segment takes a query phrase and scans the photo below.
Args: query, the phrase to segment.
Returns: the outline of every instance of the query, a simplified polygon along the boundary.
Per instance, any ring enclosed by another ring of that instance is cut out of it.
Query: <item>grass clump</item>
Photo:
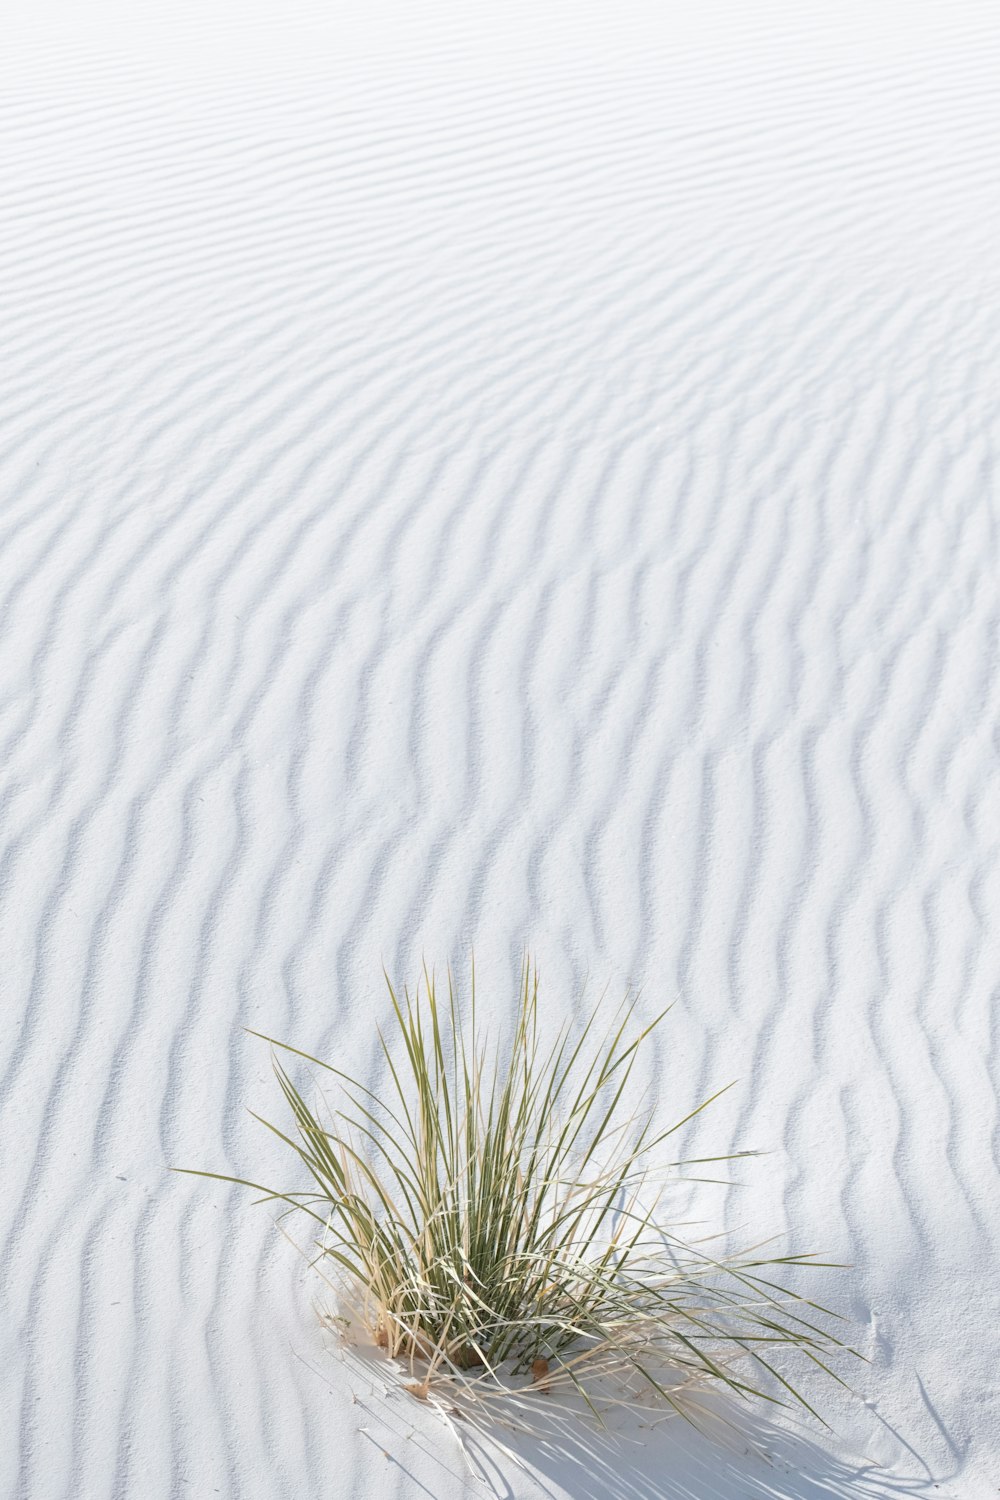
[[[398,1362],[413,1394],[424,1397],[443,1390],[499,1396],[522,1390],[578,1392],[590,1406],[611,1380],[623,1400],[642,1391],[690,1415],[682,1394],[705,1381],[743,1397],[800,1406],[817,1415],[789,1371],[787,1358],[836,1378],[829,1358],[849,1350],[830,1328],[836,1316],[784,1284],[788,1268],[821,1264],[810,1256],[712,1255],[706,1245],[684,1243],[658,1221],[659,1182],[691,1161],[664,1161],[667,1140],[712,1100],[708,1099],[665,1131],[654,1128],[652,1111],[634,1110],[634,1068],[640,1049],[664,1017],[640,1028],[633,1003],[625,1001],[602,1032],[597,1007],[575,1034],[568,1025],[546,1043],[540,1034],[537,972],[524,964],[512,1040],[504,1047],[487,1039],[476,1006],[474,972],[468,1016],[464,1023],[450,974],[444,996],[427,970],[415,996],[390,989],[390,1033],[377,1032],[387,1080],[380,1096],[341,1070],[275,1040],[274,1070],[292,1116],[291,1134],[264,1120],[310,1172],[312,1189],[288,1193],[208,1172],[252,1188],[315,1222],[317,1262],[334,1271],[376,1344]],[[335,1077],[341,1099],[322,1114],[306,1101],[278,1054],[302,1056]]]

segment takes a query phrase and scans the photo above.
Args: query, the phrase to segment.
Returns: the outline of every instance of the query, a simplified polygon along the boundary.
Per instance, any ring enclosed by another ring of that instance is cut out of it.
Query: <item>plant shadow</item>
[[[848,1454],[830,1434],[779,1425],[721,1395],[700,1407],[701,1430],[677,1415],[664,1417],[660,1410],[610,1412],[602,1429],[582,1407],[546,1405],[542,1396],[528,1421],[484,1414],[470,1421],[415,1401],[397,1382],[385,1379],[385,1365],[379,1360],[354,1348],[347,1362],[370,1381],[371,1401],[361,1403],[373,1430],[366,1432],[423,1493],[439,1492],[426,1466],[448,1471],[469,1492],[500,1500],[702,1500],[921,1500],[947,1500],[947,1476],[934,1475],[903,1436],[871,1413],[872,1422],[893,1454],[892,1468]],[[444,1425],[457,1440],[455,1446],[445,1440]]]
[[[531,1475],[538,1494],[577,1500],[885,1500],[889,1497],[941,1497],[943,1491],[926,1470],[919,1476],[903,1477],[870,1461],[853,1462],[807,1434],[792,1432],[758,1420],[741,1434],[738,1425],[723,1437],[699,1432],[681,1419],[672,1418],[649,1430],[636,1421],[608,1434],[578,1422],[565,1425],[562,1432],[510,1435],[505,1445]],[[472,1445],[474,1461],[497,1500],[512,1500],[516,1494],[497,1459],[490,1438],[477,1436]]]

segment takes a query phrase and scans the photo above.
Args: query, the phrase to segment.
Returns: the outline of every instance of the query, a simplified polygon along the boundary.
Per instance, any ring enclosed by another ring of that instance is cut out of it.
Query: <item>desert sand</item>
[[[676,1210],[853,1264],[817,1278],[870,1362],[823,1405],[834,1431],[750,1425],[772,1455],[710,1443],[678,1425],[630,1431],[621,1450],[590,1434],[479,1455],[501,1496],[727,1500],[913,1495],[985,1500],[1000,1491],[998,1068],[1000,957],[1000,508],[996,494],[1000,16],[991,4],[447,4],[37,4],[6,13],[0,61],[3,377],[0,392],[0,924],[3,964],[0,1046],[0,1493],[26,1500],[487,1495],[435,1414],[365,1383],[324,1340],[313,1313],[317,1287],[271,1220],[236,1189],[168,1173],[175,1165],[284,1178],[286,1163],[246,1110],[277,1111],[263,1029],[366,1073],[384,1000],[381,964],[401,982],[471,952],[501,1030],[525,944],[537,958],[553,1020],[574,1014],[584,994],[638,988],[648,1013],[675,1003],[649,1083],[665,1121],[736,1079],[686,1145],[766,1150],[730,1189],[687,1188]]]

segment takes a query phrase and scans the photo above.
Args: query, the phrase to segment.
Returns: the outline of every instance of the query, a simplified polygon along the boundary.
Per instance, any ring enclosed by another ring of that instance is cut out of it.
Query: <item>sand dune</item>
[[[995,483],[998,336],[996,75],[1000,26],[991,6],[721,6],[688,18],[660,6],[350,7],[173,7],[154,18],[105,0],[89,8],[29,7],[4,26],[0,266],[5,354],[0,420],[0,906],[3,940],[0,1492],[23,1498],[475,1494],[455,1444],[425,1413],[370,1395],[324,1347],[309,1308],[315,1290],[265,1213],[225,1188],[167,1175],[170,1163],[281,1173],[283,1164],[244,1112],[272,1103],[268,1058],[246,1025],[369,1067],[382,961],[399,979],[475,947],[483,985],[501,1009],[527,941],[559,1015],[590,985],[643,985],[644,1005],[677,1000],[655,1080],[665,1116],[738,1077],[697,1143],[770,1149],[709,1211],[855,1264],[820,1290],[847,1308],[870,1364],[831,1412],[835,1436],[769,1434],[774,1461],[706,1446],[687,1432],[646,1433],[624,1462],[587,1437],[584,1459],[517,1440],[528,1468],[491,1454],[500,1493],[518,1496],[995,1496],[1000,1482],[998,1122],[1000,549]]]

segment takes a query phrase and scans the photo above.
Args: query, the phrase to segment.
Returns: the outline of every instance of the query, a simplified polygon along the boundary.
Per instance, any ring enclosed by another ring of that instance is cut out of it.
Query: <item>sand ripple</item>
[[[467,1481],[448,1444],[376,1404],[362,1415],[310,1330],[309,1291],[282,1239],[236,1195],[165,1175],[168,1163],[245,1166],[267,1151],[242,1110],[268,1101],[267,1060],[239,1029],[252,1024],[367,1066],[381,961],[400,976],[476,942],[481,969],[503,993],[524,940],[536,949],[555,1008],[593,981],[678,1001],[658,1083],[667,1114],[735,1075],[742,1081],[701,1141],[775,1149],[725,1205],[731,1220],[854,1260],[852,1312],[872,1365],[859,1379],[885,1420],[846,1402],[835,1416],[852,1451],[889,1466],[872,1477],[815,1452],[776,1466],[668,1449],[678,1496],[923,1494],[921,1475],[970,1500],[997,1493],[1000,1421],[996,1368],[1000,838],[997,445],[996,69],[1000,29],[989,6],[746,8],[666,21],[655,6],[407,12],[181,8],[144,24],[107,2],[102,11],[40,14],[15,23],[4,62],[1,296],[6,356],[0,416],[0,890],[6,1022],[0,1041],[2,1491],[18,1498],[461,1494]],[[512,1494],[618,1495],[621,1471],[594,1455],[585,1475],[535,1456],[535,1477],[508,1471]],[[665,1494],[637,1458],[630,1495]]]

